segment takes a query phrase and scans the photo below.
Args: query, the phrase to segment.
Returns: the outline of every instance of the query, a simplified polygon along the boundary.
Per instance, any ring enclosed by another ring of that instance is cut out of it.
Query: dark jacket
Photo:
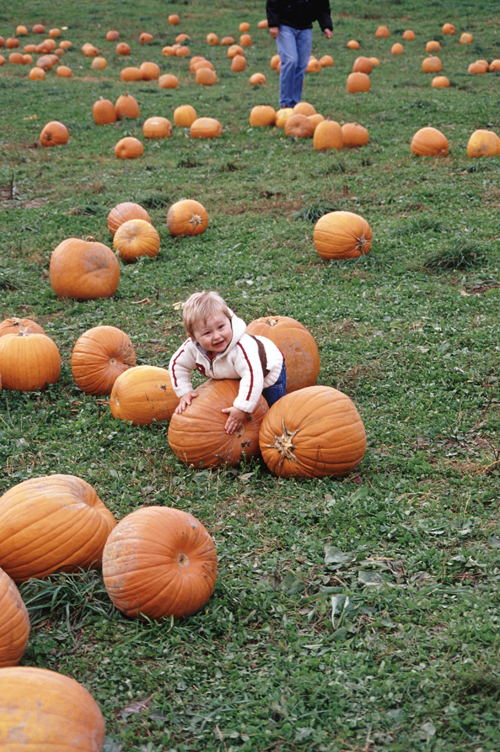
[[[289,26],[295,29],[302,30],[308,28],[312,28],[313,21],[318,21],[322,31],[327,29],[333,30],[329,0],[266,0],[266,12],[269,27],[277,27],[281,25]]]

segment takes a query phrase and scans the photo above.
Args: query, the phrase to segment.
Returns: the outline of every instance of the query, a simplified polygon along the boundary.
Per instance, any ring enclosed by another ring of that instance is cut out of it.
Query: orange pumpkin
[[[119,96],[115,104],[116,119],[121,120],[125,118],[136,118],[140,117],[140,108],[135,98],[127,92],[124,94]]]
[[[437,76],[432,79],[431,86],[434,88],[448,88],[450,85],[449,79],[447,77],[443,76]]]
[[[321,63],[322,68],[328,67],[332,67],[334,66],[334,62],[333,58],[329,55],[324,55],[319,59],[320,65]]]
[[[384,25],[379,25],[375,32],[375,37],[378,38],[386,38],[390,37],[390,33],[388,27]]]
[[[110,394],[114,383],[120,374],[136,365],[136,358],[132,342],[125,332],[113,326],[104,325],[91,328],[80,336],[73,347],[71,358],[71,366],[73,377],[78,387],[87,394],[102,395]]]
[[[248,32],[250,29],[251,28],[249,23],[247,22],[241,22],[239,25],[239,31],[242,32]]]
[[[177,14],[170,14],[168,17],[168,23],[172,25],[179,25],[180,21],[179,15]]]
[[[158,255],[160,246],[160,238],[157,231],[150,222],[139,219],[131,219],[121,225],[117,230],[113,239],[113,247],[121,259],[125,262],[132,262],[141,257],[146,257],[153,258]]]
[[[173,88],[177,88],[179,84],[179,80],[175,75],[171,74],[164,74],[159,77],[158,82],[158,86],[162,89]]]
[[[16,585],[9,575],[0,568],[0,668],[17,665],[21,659],[26,649],[30,631],[30,622],[28,612]],[[0,732],[0,745],[1,743],[1,730]]]
[[[287,118],[284,128],[286,136],[298,138],[312,138],[314,134],[315,129],[313,124],[307,115],[296,113]]]
[[[36,477],[17,484],[0,497],[0,566],[15,582],[23,582],[33,577],[41,578],[58,571],[70,572],[100,566],[104,544],[110,532],[116,523],[113,516],[87,482],[73,475],[56,474],[49,476]]]
[[[129,45],[127,43],[123,42],[119,42],[116,46],[115,50],[118,55],[126,56],[131,54],[131,49]]]
[[[211,45],[212,46],[217,46],[219,43],[219,38],[215,33],[211,32],[212,33],[207,34],[206,39],[207,44]]]
[[[144,151],[144,146],[136,137],[128,136],[119,140],[115,146],[114,151],[116,156],[121,159],[134,159],[143,155]]]
[[[35,67],[30,70],[29,77],[30,80],[44,80],[45,78],[45,70],[39,67]]]
[[[127,66],[120,71],[120,80],[126,82],[138,81],[144,79],[141,71],[138,67],[134,66]]]
[[[208,380],[197,389],[198,397],[180,414],[173,413],[168,431],[168,438],[170,446],[175,455],[188,466],[202,467],[234,466],[239,464],[244,456],[251,457],[258,453],[258,437],[260,425],[268,408],[265,399],[261,396],[254,411],[244,422],[239,430],[232,434],[225,433],[226,414],[221,410],[232,405],[238,393],[240,381],[231,379]]]
[[[113,103],[109,100],[100,97],[94,104],[92,110],[95,123],[99,125],[104,124],[110,124],[116,122],[116,112]]]
[[[107,66],[107,62],[105,58],[100,56],[97,56],[92,60],[91,67],[94,70],[102,70],[106,68]]]
[[[139,37],[139,40],[141,44],[146,44],[152,41],[153,41],[153,35],[147,32],[142,32]]]
[[[371,245],[372,233],[369,223],[360,215],[346,211],[334,211],[324,215],[316,222],[313,233],[313,242],[318,253],[324,260],[335,259],[356,258],[369,252]]]
[[[202,234],[206,230],[208,223],[208,213],[202,204],[195,200],[189,199],[184,199],[175,203],[169,208],[166,221],[168,230],[172,236],[190,236]]]
[[[347,44],[347,48],[352,50],[359,49],[360,45],[358,41],[356,40],[349,40]]]
[[[53,340],[45,334],[35,333],[25,330],[14,334],[4,334],[0,339],[0,371],[3,388],[22,391],[32,391],[43,388],[48,384],[57,382],[60,376],[61,364],[60,354],[57,346]]]
[[[138,67],[141,72],[143,80],[149,81],[150,80],[155,80],[159,79],[160,73],[160,67],[156,63],[152,62],[144,62]]]
[[[247,334],[263,336],[274,342],[284,355],[287,369],[287,386],[285,390],[289,393],[316,384],[320,368],[320,360],[318,348],[315,339],[305,326],[294,319],[286,316],[269,316],[256,319],[247,326]]]
[[[250,113],[249,124],[254,127],[261,126],[265,127],[274,125],[276,120],[276,111],[271,105],[258,105],[253,107]]]
[[[222,125],[216,118],[202,117],[202,118],[198,118],[193,121],[190,127],[190,134],[191,138],[199,138],[203,139],[206,138],[210,139],[222,136]]]
[[[436,40],[429,40],[426,44],[426,52],[429,53],[435,53],[440,51],[441,49],[441,44]]]
[[[256,72],[250,76],[249,83],[254,86],[256,85],[258,86],[267,84],[266,83],[266,79],[265,75],[259,72]]]
[[[241,46],[244,47],[251,47],[252,43],[252,39],[250,34],[246,33],[245,33],[240,36],[239,41]]]
[[[132,202],[123,202],[118,204],[108,213],[107,220],[107,226],[109,231],[114,235],[119,226],[130,219],[141,219],[151,223],[151,220],[149,214],[143,207],[136,203]]]
[[[454,35],[455,33],[455,28],[453,24],[449,23],[445,23],[442,27],[442,33],[445,35]]]
[[[418,156],[432,156],[443,157],[447,156],[449,148],[449,144],[447,139],[442,132],[435,128],[431,127],[424,127],[416,132],[411,140],[410,152]]]
[[[215,72],[211,68],[201,66],[196,71],[196,83],[199,85],[214,85],[217,81],[217,77]]]
[[[313,141],[314,148],[319,151],[325,151],[333,149],[341,150],[343,146],[343,139],[341,126],[338,122],[330,120],[324,120],[318,124],[314,132]]]
[[[366,451],[366,435],[363,423],[353,402],[348,396],[337,390],[327,386],[311,386],[286,395],[272,406],[262,422],[259,441],[263,460],[273,474],[283,477],[302,477],[311,478],[329,476],[345,476],[360,464]]]
[[[459,40],[461,44],[469,44],[473,42],[473,36],[471,33],[467,32],[463,32],[461,35]]]
[[[346,123],[342,125],[343,146],[347,148],[358,148],[367,145],[369,141],[369,134],[367,129],[358,123]]]
[[[403,38],[407,41],[414,41],[416,37],[414,32],[410,29],[408,29],[403,32]]]
[[[441,72],[442,68],[442,63],[439,57],[435,56],[430,56],[432,57],[427,58],[422,61],[421,68],[424,73],[437,73]]]
[[[233,37],[231,36],[226,36],[224,37],[223,37],[220,43],[223,46],[229,46],[233,45],[235,41]]]
[[[346,89],[348,93],[359,93],[366,92],[370,91],[370,80],[369,76],[365,73],[361,72],[353,72],[347,77]]]
[[[91,239],[87,241],[70,237],[61,243],[52,251],[49,270],[50,283],[56,295],[61,298],[71,298],[86,300],[112,297],[115,293],[119,284],[120,272],[120,266],[118,260],[112,250],[105,245]]]
[[[246,66],[246,60],[243,54],[237,54],[232,58],[231,65],[231,70],[234,72],[241,72],[245,70]]]
[[[115,380],[110,397],[110,409],[114,418],[129,421],[136,425],[143,425],[150,424],[154,421],[169,421],[179,403],[179,399],[176,395],[172,387],[169,371],[163,368],[147,365],[140,365],[125,371]]]
[[[118,31],[116,30],[109,30],[106,34],[106,41],[110,41],[117,42],[119,41],[120,35]]]
[[[190,105],[182,105],[177,107],[174,111],[174,124],[180,127],[189,128],[192,124],[197,118],[196,110]]]
[[[5,752],[24,749],[30,749],[42,752],[56,749],[60,752],[102,752],[105,740],[105,720],[95,700],[83,686],[68,676],[45,669],[28,666],[3,668],[0,672],[0,706],[2,710],[0,717],[0,745]]]
[[[373,68],[373,64],[370,58],[363,56],[359,56],[354,62],[352,70],[355,72],[360,72],[368,74],[372,72]]]
[[[492,131],[479,129],[472,133],[468,141],[467,148],[467,156],[470,158],[488,157],[495,156],[500,153],[500,140],[497,134]]]
[[[40,142],[42,146],[49,147],[66,144],[69,138],[69,132],[66,126],[62,123],[58,121],[51,121],[44,126],[40,135]]]
[[[391,54],[396,55],[404,54],[403,53],[403,46],[401,43],[397,42],[398,43],[393,44],[391,48]]]
[[[143,134],[145,138],[154,139],[161,139],[171,137],[173,132],[173,128],[171,123],[167,118],[161,117],[151,117],[146,119],[143,125]]]
[[[46,334],[43,328],[33,320],[26,318],[21,318],[14,317],[8,318],[0,322],[0,337],[6,334],[16,334],[22,331],[26,331],[32,333]]]
[[[60,65],[57,69],[56,73],[57,77],[61,77],[70,78],[72,77],[72,71],[69,67],[64,65]]]
[[[178,619],[190,616],[200,610],[210,598],[215,584],[217,572],[217,557],[214,542],[206,529],[195,517],[181,510],[162,506],[151,506],[138,509],[124,517],[110,535],[103,552],[103,577],[105,586],[110,598],[116,607],[129,617],[156,619],[171,617]]]

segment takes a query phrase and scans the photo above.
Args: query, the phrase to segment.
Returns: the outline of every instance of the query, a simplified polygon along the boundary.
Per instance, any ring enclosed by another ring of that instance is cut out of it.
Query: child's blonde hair
[[[201,292],[192,294],[183,304],[182,309],[182,318],[184,327],[187,334],[192,337],[196,326],[201,322],[203,326],[208,319],[215,315],[222,313],[231,319],[231,312],[223,298],[217,292],[211,291],[203,291]]]

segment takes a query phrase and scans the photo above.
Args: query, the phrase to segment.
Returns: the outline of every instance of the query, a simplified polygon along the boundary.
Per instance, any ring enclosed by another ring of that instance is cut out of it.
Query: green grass
[[[470,161],[465,153],[469,136],[477,127],[500,131],[498,75],[468,76],[467,67],[479,57],[500,58],[498,8],[492,1],[350,3],[343,13],[334,5],[334,38],[328,43],[315,27],[313,53],[333,55],[335,67],[307,75],[303,98],[337,122],[359,121],[371,134],[363,149],[319,154],[308,140],[287,140],[282,129],[249,127],[249,112],[256,103],[278,105],[278,78],[268,65],[276,44],[256,23],[265,15],[263,2],[118,3],[107,0],[83,10],[64,0],[53,11],[37,0],[27,7],[15,0],[0,10],[0,35],[11,36],[19,23],[65,27],[74,47],[63,58],[75,74],[69,81],[48,73],[44,82],[29,82],[27,66],[1,66],[0,201],[3,231],[0,258],[0,313],[35,318],[59,346],[63,363],[60,381],[42,392],[0,392],[0,493],[28,478],[57,472],[75,474],[90,482],[118,520],[140,506],[159,504],[186,509],[203,522],[215,539],[220,568],[214,594],[202,612],[180,623],[126,620],[109,602],[99,572],[80,573],[27,582],[20,587],[33,621],[29,645],[22,662],[70,674],[92,693],[106,718],[107,752],[253,752],[299,750],[310,752],[495,752],[500,747],[499,716],[499,390],[500,259],[498,157]],[[113,419],[106,400],[83,395],[72,380],[71,349],[84,330],[103,323],[120,327],[132,338],[138,361],[165,367],[183,337],[177,302],[203,288],[217,288],[245,321],[269,314],[289,315],[304,324],[316,338],[322,363],[318,382],[343,390],[355,402],[366,428],[369,448],[361,465],[347,479],[277,480],[256,460],[236,470],[195,471],[182,465],[169,449],[166,423],[136,428]],[[92,236],[110,246],[105,216],[116,203],[128,200],[145,205],[162,240],[159,257],[122,267],[118,291],[112,299],[84,302],[57,300],[47,279],[51,252],[64,238]],[[374,232],[371,252],[358,260],[322,262],[312,240],[315,219],[330,210],[349,210],[365,216]],[[176,127],[172,138],[152,143],[142,138],[142,121],[153,114],[172,118],[175,106],[192,103],[199,116],[217,117],[225,129],[220,139],[198,142]],[[207,232],[196,238],[171,239],[165,224],[168,206],[185,196],[203,202],[210,216]],[[181,30],[190,34],[190,51],[213,60],[219,80],[214,87],[196,87],[186,59],[163,57],[161,51]],[[96,127],[90,110],[99,95],[114,101],[128,88],[141,105],[141,119]],[[245,73],[231,73],[225,48],[205,45],[207,32],[237,37],[240,20],[251,22],[253,39]],[[149,59],[180,78],[177,90],[160,90],[155,82],[120,83],[119,70]],[[413,132],[429,124],[445,132],[451,147],[446,159],[420,159],[409,154]],[[378,57],[369,94],[347,96],[344,83],[358,53]],[[428,39],[441,41],[443,70],[452,87],[436,90],[420,68]],[[71,135],[67,146],[44,150],[36,144],[43,125],[54,118],[67,124]],[[114,143],[129,133],[146,142],[143,158],[125,162],[114,158]],[[90,40],[109,61],[106,70],[94,71],[79,49]],[[118,58],[104,33],[114,27],[132,46],[130,59]],[[407,27],[418,35],[401,56],[391,56],[390,47]],[[267,76],[267,86],[251,88],[247,79],[258,70]],[[391,31],[391,39],[374,39],[375,28],[384,22]],[[472,45],[459,45],[459,33],[468,30],[475,36]],[[456,24],[455,37],[441,35],[444,21]],[[151,31],[155,42],[141,47],[137,36]],[[169,27],[167,15],[180,14],[181,26]],[[346,49],[348,39],[360,41],[360,52]]]

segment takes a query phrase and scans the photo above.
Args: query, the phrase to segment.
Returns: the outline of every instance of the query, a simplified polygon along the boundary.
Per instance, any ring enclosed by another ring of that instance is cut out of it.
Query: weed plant
[[[303,750],[310,752],[496,752],[500,747],[499,522],[500,416],[499,385],[500,325],[499,158],[468,160],[467,139],[478,128],[500,131],[499,73],[469,76],[469,62],[500,57],[498,4],[488,0],[458,0],[333,4],[334,38],[329,42],[314,29],[313,54],[332,54],[335,66],[307,76],[303,96],[327,118],[365,125],[371,140],[363,149],[318,153],[310,140],[289,140],[280,128],[250,128],[249,112],[257,103],[278,106],[278,76],[268,65],[276,44],[256,23],[265,16],[264,2],[231,3],[224,0],[75,3],[12,0],[0,8],[0,35],[12,37],[18,24],[58,27],[73,44],[62,60],[73,69],[73,79],[58,78],[52,70],[41,83],[28,80],[29,66],[1,66],[0,197],[1,206],[0,305],[2,316],[34,317],[57,343],[63,360],[60,382],[38,392],[0,392],[0,493],[28,478],[54,473],[71,473],[89,481],[118,520],[142,505],[169,505],[190,511],[208,527],[217,545],[219,572],[214,594],[202,612],[180,623],[127,620],[109,604],[99,572],[64,574],[25,583],[21,589],[32,617],[32,633],[23,662],[72,675],[94,695],[106,718],[107,752],[261,752]],[[103,324],[118,326],[131,336],[139,363],[165,366],[183,338],[178,304],[193,291],[216,288],[246,321],[268,314],[289,315],[304,324],[317,340],[321,361],[319,382],[342,390],[354,400],[368,432],[368,451],[359,468],[345,479],[285,480],[274,477],[256,460],[236,469],[203,470],[185,467],[169,450],[166,423],[137,428],[112,418],[106,399],[84,395],[73,382],[69,359],[75,341],[87,328]],[[136,201],[147,208],[162,240],[159,257],[121,267],[120,285],[114,298],[86,302],[56,299],[47,277],[52,250],[65,238],[92,236],[110,246],[106,215],[120,201]],[[315,213],[333,208],[360,213],[374,230],[370,254],[357,260],[323,262],[312,245]],[[146,142],[141,126],[148,116],[173,117],[174,108],[186,103],[223,124],[223,136],[212,141],[194,140],[177,126],[168,140]],[[207,232],[195,238],[171,239],[165,224],[167,208],[182,197],[202,201],[210,216]],[[219,79],[213,87],[196,86],[186,58],[164,57],[162,50],[181,31],[189,34],[190,55],[204,55],[213,62]],[[138,99],[142,117],[106,126],[95,126],[91,106],[100,96],[115,101],[126,89]],[[207,32],[236,37],[240,21],[250,21],[252,40],[244,73],[231,73],[226,47],[206,45]],[[422,126],[434,126],[446,134],[451,148],[445,159],[416,158],[409,153],[412,135]],[[160,90],[156,81],[119,82],[121,68],[151,60],[180,79],[178,89]],[[347,95],[345,80],[358,54],[378,57],[368,94]],[[438,39],[450,89],[433,89],[421,65],[427,40]],[[71,131],[68,145],[44,150],[38,145],[40,130],[50,119],[63,121]],[[127,134],[145,142],[144,156],[131,162],[115,159],[114,144]],[[132,48],[131,58],[120,58],[104,35],[115,27]],[[95,72],[80,47],[92,41],[107,60],[107,68]],[[389,50],[408,27],[417,35],[397,57]],[[268,77],[265,87],[250,87],[249,76],[258,70]],[[375,39],[378,24],[389,26],[390,39]],[[444,21],[456,25],[454,37],[441,34]],[[463,30],[474,34],[472,45],[458,43]],[[142,31],[153,33],[153,43],[139,45]],[[182,23],[170,27],[167,15],[178,12]],[[347,50],[348,39],[358,39],[360,51]]]

